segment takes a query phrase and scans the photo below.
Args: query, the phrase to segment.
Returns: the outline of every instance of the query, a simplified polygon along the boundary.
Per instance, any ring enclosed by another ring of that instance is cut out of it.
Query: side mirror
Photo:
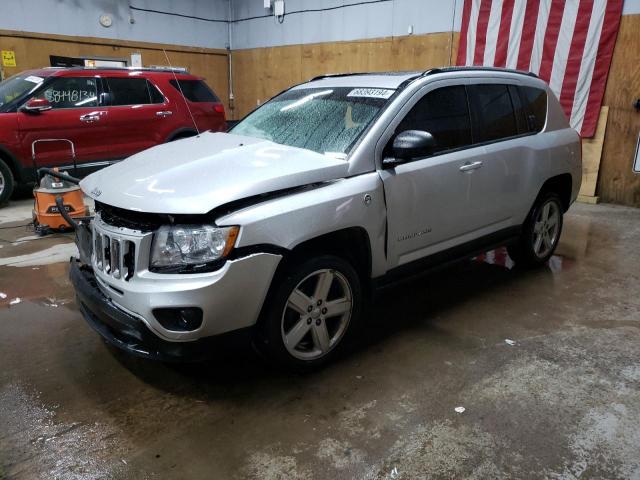
[[[52,109],[51,103],[47,100],[43,98],[31,98],[22,106],[21,110],[27,113],[40,113]]]
[[[403,161],[426,156],[432,153],[437,143],[431,133],[419,130],[407,130],[397,135],[394,139],[390,153],[393,158],[385,159],[384,163],[388,165],[399,163]]]

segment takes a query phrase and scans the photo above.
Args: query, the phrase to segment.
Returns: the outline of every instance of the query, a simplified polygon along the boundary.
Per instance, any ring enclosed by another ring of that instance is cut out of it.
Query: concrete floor
[[[501,250],[379,294],[363,345],[350,356],[313,375],[295,376],[269,369],[247,349],[220,354],[209,363],[195,366],[171,366],[134,359],[108,348],[84,322],[76,309],[64,262],[74,248],[65,234],[34,240],[22,225],[28,221],[28,199],[0,211],[0,436],[0,478],[30,479],[159,478],[413,479],[420,478],[575,478],[640,479],[640,210],[604,205],[575,205],[568,214],[558,255],[538,271],[517,271]]]

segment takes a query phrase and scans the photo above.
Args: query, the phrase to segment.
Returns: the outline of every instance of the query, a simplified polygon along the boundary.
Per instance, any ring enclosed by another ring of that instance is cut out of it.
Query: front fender
[[[373,278],[386,272],[385,252],[386,210],[382,183],[376,171],[365,174],[325,183],[313,189],[295,192],[289,195],[265,201],[225,215],[216,219],[216,225],[240,225],[241,229],[237,242],[237,247],[245,247],[255,245],[272,245],[290,250],[303,242],[343,229],[355,227],[363,228],[367,233],[371,243],[372,273]]]

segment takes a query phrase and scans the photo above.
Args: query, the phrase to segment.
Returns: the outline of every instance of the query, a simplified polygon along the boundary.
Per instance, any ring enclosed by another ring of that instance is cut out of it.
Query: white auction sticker
[[[357,88],[348,93],[347,97],[356,97],[377,98],[388,99],[395,91],[391,89],[371,88]]]
[[[24,80],[29,82],[36,83],[41,83],[43,80],[43,78],[35,76],[29,76],[24,79]]]

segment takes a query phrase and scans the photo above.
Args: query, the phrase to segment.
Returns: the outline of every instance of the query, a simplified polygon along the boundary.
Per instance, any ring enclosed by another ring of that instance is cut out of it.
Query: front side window
[[[163,103],[164,99],[156,87],[152,85],[145,78],[134,78],[128,77],[116,78],[115,77],[105,79],[109,88],[109,105],[114,106],[140,105],[149,104]]]
[[[470,121],[465,87],[460,85],[440,88],[427,93],[410,111],[396,129],[396,134],[408,130],[420,130],[430,132],[437,143],[433,153],[465,147],[472,143]]]
[[[49,101],[53,109],[81,108],[88,107],[96,107],[98,104],[98,96],[97,79],[92,77],[58,77],[53,80],[40,92],[36,94],[34,98],[42,98]]]
[[[468,89],[473,121],[475,142],[479,143],[492,141],[515,136],[518,134],[513,107],[507,85],[492,84],[469,85]]]
[[[0,113],[11,106],[14,102],[38,88],[44,80],[44,78],[35,75],[19,74],[0,82]]]
[[[347,154],[356,142],[381,111],[395,91],[390,89],[345,87],[334,87],[330,88],[314,88],[290,90],[276,97],[250,114],[231,130],[231,133],[269,140],[280,144],[307,149],[321,153],[336,153]]]

